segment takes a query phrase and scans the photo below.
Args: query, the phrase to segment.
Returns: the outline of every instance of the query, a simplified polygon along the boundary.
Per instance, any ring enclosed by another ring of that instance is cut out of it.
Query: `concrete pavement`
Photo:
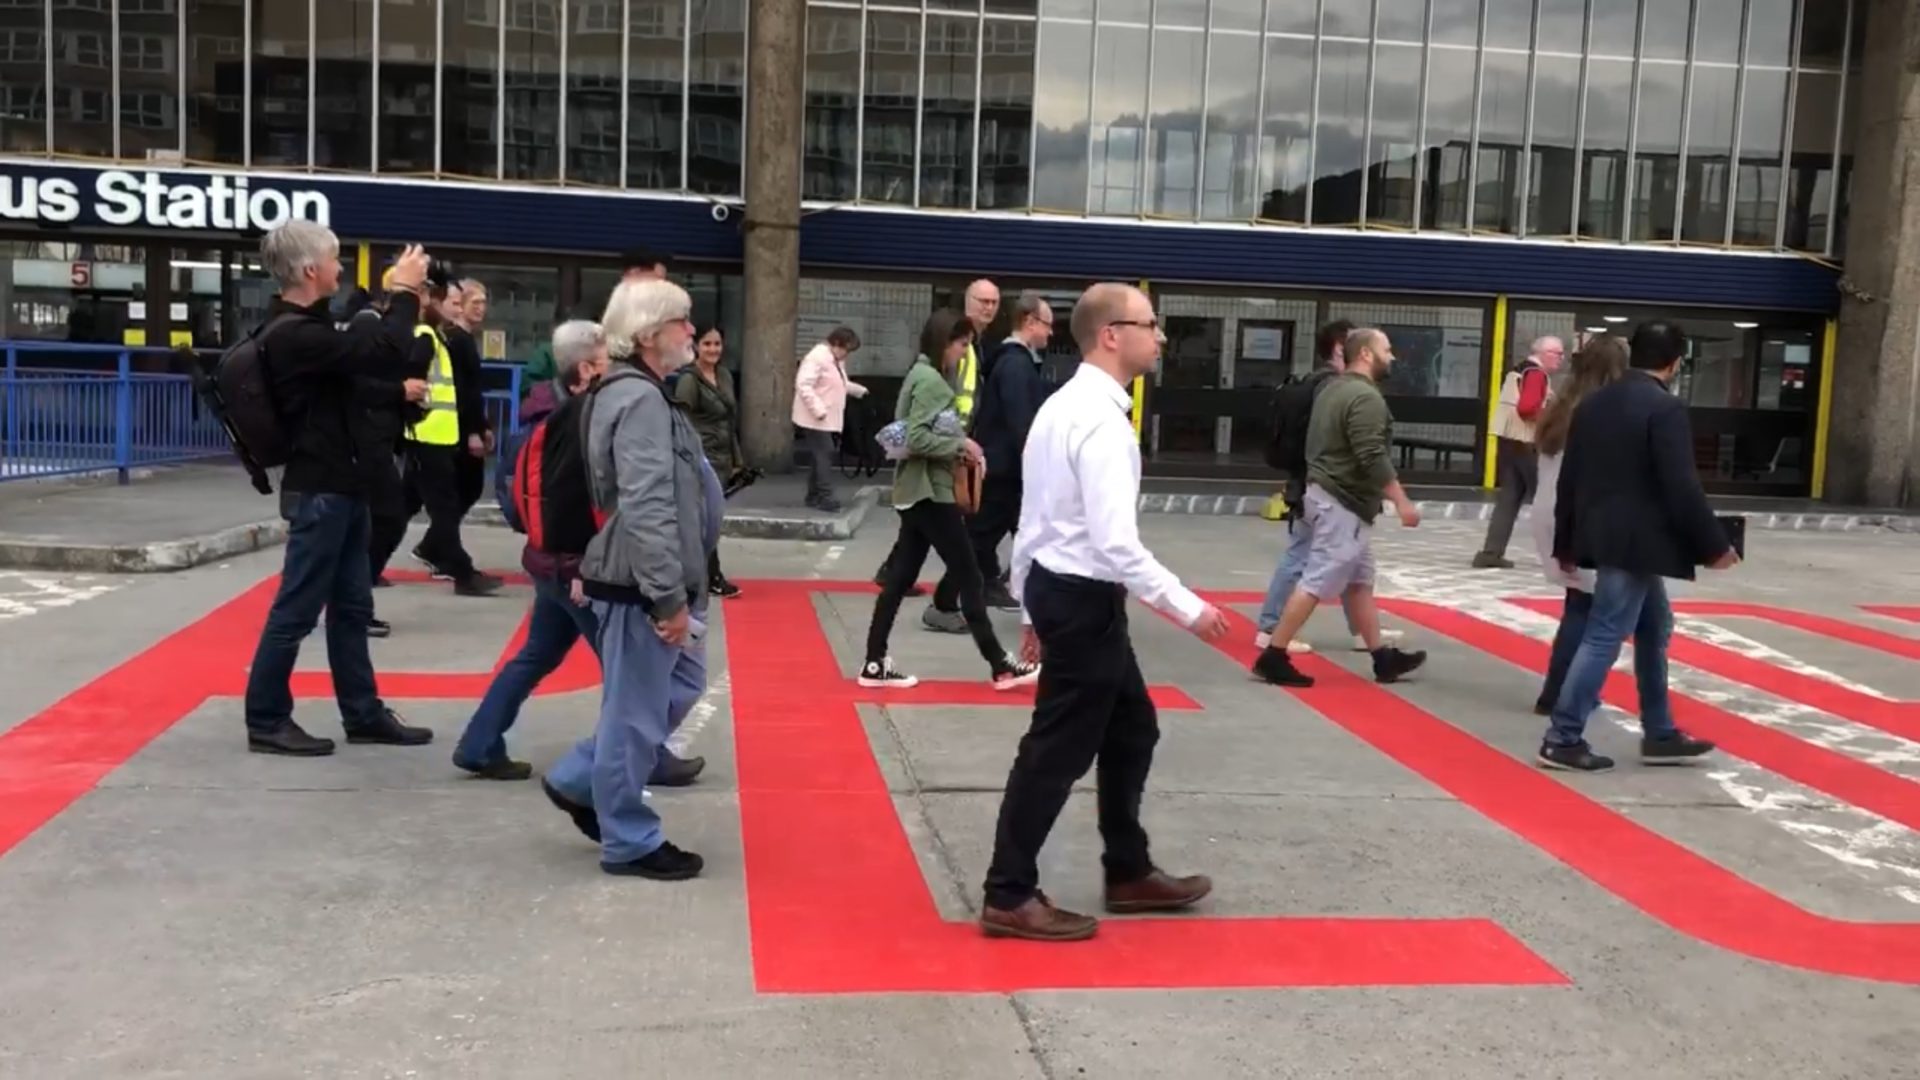
[[[1310,628],[1323,685],[1291,695],[1246,680],[1244,634],[1217,650],[1139,609],[1134,640],[1166,707],[1146,816],[1163,864],[1214,874],[1217,893],[1192,920],[1110,920],[1089,946],[985,945],[964,923],[977,908],[999,792],[1026,712],[983,688],[985,670],[967,639],[925,633],[909,600],[892,641],[901,666],[942,683],[885,697],[849,689],[872,598],[860,587],[893,539],[886,510],[849,542],[806,544],[728,539],[722,559],[749,592],[711,618],[713,691],[682,733],[712,764],[697,788],[655,793],[674,840],[709,857],[705,878],[677,886],[613,879],[533,785],[466,781],[445,756],[524,609],[525,592],[469,601],[423,583],[377,594],[397,636],[374,646],[386,693],[439,741],[419,751],[349,747],[321,762],[246,755],[236,690],[278,558],[266,551],[163,577],[34,578],[0,640],[0,1076],[36,1077],[949,1077],[1906,1077],[1920,1055],[1920,663],[1920,611],[1862,611],[1920,596],[1910,536],[1770,533],[1753,538],[1748,566],[1685,590],[1682,723],[1735,748],[1698,768],[1565,778],[1533,769],[1535,676],[1523,672],[1553,622],[1507,597],[1551,597],[1535,571],[1465,570],[1481,527],[1448,521],[1383,534],[1383,583],[1430,668],[1402,687],[1372,687],[1330,612]],[[1151,516],[1144,535],[1189,582],[1235,602],[1263,589],[1282,532],[1268,522]],[[1091,788],[1082,785],[1043,857],[1045,885],[1063,906],[1098,904]],[[586,686],[532,701],[514,735],[516,752],[543,767],[591,725],[597,695]],[[313,731],[338,732],[323,682],[303,678],[300,715]],[[1615,712],[1593,724],[1600,750],[1630,757],[1632,721]],[[513,565],[508,533],[472,530],[483,563]],[[323,644],[313,640],[304,666],[323,671]]]

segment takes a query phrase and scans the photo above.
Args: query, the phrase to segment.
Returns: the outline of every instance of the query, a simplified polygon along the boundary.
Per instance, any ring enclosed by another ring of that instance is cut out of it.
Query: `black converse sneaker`
[[[1036,683],[1040,674],[1040,664],[1030,664],[1009,656],[994,672],[992,679],[992,687],[998,691],[1004,691]]]
[[[857,681],[860,686],[868,688],[882,688],[905,689],[917,686],[919,681],[915,676],[903,673],[894,667],[891,657],[875,661],[868,661],[863,667]]]

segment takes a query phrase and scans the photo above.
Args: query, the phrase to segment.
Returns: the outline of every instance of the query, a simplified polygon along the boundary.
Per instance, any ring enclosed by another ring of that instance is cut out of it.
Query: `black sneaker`
[[[569,816],[576,828],[591,841],[599,843],[602,838],[596,812],[591,808],[572,801],[543,778],[541,785],[543,791],[554,806]]]
[[[335,752],[335,743],[331,739],[312,736],[291,719],[272,730],[266,732],[248,731],[248,748],[250,752],[288,756],[307,757],[329,756]]]
[[[438,580],[452,580],[452,574],[442,569],[423,554],[420,547],[416,546],[410,553],[413,559],[424,567],[428,572],[431,579]]]
[[[1391,684],[1419,669],[1426,662],[1427,654],[1423,651],[1405,651],[1390,647],[1384,647],[1373,652],[1373,666],[1376,682],[1383,684]]]
[[[1515,569],[1515,563],[1511,560],[1496,554],[1485,552],[1475,554],[1471,564],[1474,569]]]
[[[741,595],[741,588],[725,578],[716,578],[710,585],[709,591],[713,596],[723,599],[731,599]]]
[[[375,618],[369,620],[367,631],[369,638],[385,639],[391,636],[393,630],[389,622]]]
[[[505,781],[523,781],[531,778],[532,766],[528,763],[507,758],[476,767],[470,767],[456,760],[454,764],[478,779]]]
[[[996,691],[1006,691],[1021,687],[1036,684],[1040,676],[1041,664],[1029,663],[1009,656],[993,673],[991,684]]]
[[[680,758],[669,749],[662,746],[648,782],[650,786],[670,787],[684,787],[692,785],[704,769],[706,763],[703,757]]]
[[[1252,666],[1251,671],[1258,678],[1271,684],[1287,687],[1306,688],[1314,685],[1315,679],[1298,671],[1284,648],[1269,647],[1264,649]]]
[[[660,881],[674,881],[691,879],[699,874],[704,866],[704,859],[696,854],[682,850],[670,842],[663,842],[659,848],[639,859],[622,863],[601,862],[602,870],[611,875],[634,876]]]
[[[985,601],[988,606],[1004,611],[1017,612],[1021,610],[1021,605],[1011,594],[1007,586],[996,580],[987,586],[985,593]]]
[[[393,582],[383,573],[375,578],[372,583],[372,587],[377,589],[393,587]]]
[[[863,667],[857,681],[860,686],[870,688],[908,689],[918,685],[918,679],[914,676],[897,671],[890,657],[877,661],[868,661]]]
[[[1649,765],[1674,765],[1683,764],[1713,751],[1716,745],[1709,741],[1693,738],[1681,731],[1676,730],[1672,735],[1660,739],[1642,737],[1640,754],[1642,763]]]
[[[371,723],[347,729],[346,741],[351,744],[367,744],[413,746],[430,744],[433,739],[432,729],[407,725],[393,709],[383,707],[378,718]]]
[[[1615,767],[1613,759],[1593,753],[1589,745],[1583,741],[1569,746],[1560,746],[1543,742],[1537,756],[1538,763],[1549,769],[1593,773],[1608,771]]]
[[[455,582],[455,595],[469,597],[490,597],[499,591],[504,583],[502,579],[480,571],[476,571],[470,575]]]

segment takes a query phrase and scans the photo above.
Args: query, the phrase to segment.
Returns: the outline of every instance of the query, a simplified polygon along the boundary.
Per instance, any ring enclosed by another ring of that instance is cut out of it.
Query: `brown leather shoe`
[[[1109,912],[1117,914],[1169,911],[1187,908],[1207,896],[1212,890],[1212,881],[1205,874],[1176,878],[1156,869],[1145,878],[1122,884],[1109,884],[1105,891],[1105,906]]]
[[[983,933],[989,937],[1061,942],[1085,940],[1094,936],[1098,926],[1097,920],[1091,917],[1056,908],[1044,894],[1037,894],[1012,911],[984,906],[979,921]]]

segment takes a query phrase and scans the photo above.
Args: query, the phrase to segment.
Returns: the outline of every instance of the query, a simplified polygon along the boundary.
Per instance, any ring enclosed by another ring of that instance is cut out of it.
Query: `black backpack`
[[[514,529],[527,535],[531,549],[550,555],[580,556],[609,516],[594,507],[587,453],[592,412],[598,392],[608,384],[639,375],[623,371],[599,378],[587,389],[571,397],[521,437],[511,452],[510,497],[501,503],[504,514]]]
[[[1330,370],[1322,369],[1303,376],[1291,377],[1273,392],[1269,408],[1270,435],[1265,452],[1266,463],[1272,468],[1298,476],[1304,475],[1306,464],[1306,443],[1313,405],[1319,391],[1334,373]]]
[[[196,391],[209,412],[222,424],[236,453],[248,471],[257,491],[267,495],[272,491],[265,469],[286,465],[291,458],[294,440],[275,404],[266,359],[266,343],[271,334],[285,324],[310,317],[303,313],[287,312],[254,329],[208,366],[195,355],[187,367]]]

